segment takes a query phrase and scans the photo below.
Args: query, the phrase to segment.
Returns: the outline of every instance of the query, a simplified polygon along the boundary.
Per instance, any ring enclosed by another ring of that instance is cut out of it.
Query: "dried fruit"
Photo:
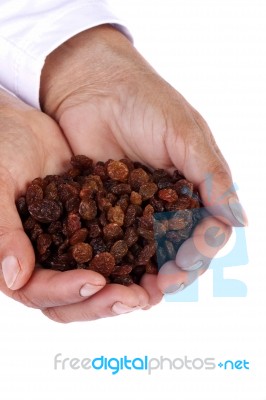
[[[36,255],[37,262],[47,268],[63,271],[74,269],[87,269],[95,271],[105,276],[107,282],[127,285],[139,283],[144,273],[156,274],[163,263],[174,258],[180,246],[191,234],[195,225],[201,220],[200,198],[192,183],[188,182],[177,169],[172,175],[162,169],[152,170],[139,162],[134,162],[128,159],[101,161],[94,164],[90,158],[82,155],[76,155],[71,158],[72,167],[63,175],[49,175],[44,178],[36,178],[29,186],[25,195],[17,199],[17,208],[22,220],[24,229],[32,242]]]
[[[90,244],[86,243],[78,243],[74,245],[74,246],[70,248],[70,252],[72,256],[77,263],[85,263],[92,259],[93,251],[92,247]]]
[[[61,208],[59,203],[52,200],[49,200],[45,199],[39,202],[33,202],[29,204],[28,208],[29,212],[34,219],[40,222],[45,223],[49,223],[55,221],[57,221],[60,217],[62,213],[62,208]]]
[[[160,199],[170,203],[177,201],[178,197],[176,191],[170,188],[165,188],[167,189],[161,189],[158,194],[158,195]]]
[[[100,273],[105,276],[109,276],[112,272],[114,270],[115,264],[115,259],[112,254],[111,254],[107,252],[103,252],[98,254],[94,257],[90,263],[89,269]]]
[[[112,160],[108,163],[107,168],[107,170],[108,176],[112,179],[120,181],[124,181],[127,179],[129,171],[127,165],[124,163],[120,161],[116,161]]]
[[[84,220],[91,220],[95,218],[97,214],[97,209],[96,202],[93,200],[82,200],[79,207],[79,212],[81,216]]]
[[[120,226],[122,226],[124,222],[124,218],[125,216],[124,212],[120,206],[119,205],[117,206],[111,207],[108,209],[107,216],[108,221],[115,223]]]
[[[113,256],[115,259],[116,263],[117,263],[121,262],[122,258],[127,254],[128,248],[126,241],[122,240],[119,240],[115,242],[111,248],[110,252]]]
[[[147,183],[140,186],[139,193],[142,197],[143,201],[147,200],[154,196],[155,193],[157,192],[158,188],[156,184],[152,182],[148,183]]]

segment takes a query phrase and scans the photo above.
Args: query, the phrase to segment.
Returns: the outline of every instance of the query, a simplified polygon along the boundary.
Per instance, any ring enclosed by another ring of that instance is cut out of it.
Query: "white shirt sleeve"
[[[113,24],[130,39],[132,39],[127,29],[123,24],[110,10],[106,0],[0,0],[0,84],[26,102],[39,109],[39,92],[41,71],[47,56],[55,49],[71,37],[87,29],[106,23]]]

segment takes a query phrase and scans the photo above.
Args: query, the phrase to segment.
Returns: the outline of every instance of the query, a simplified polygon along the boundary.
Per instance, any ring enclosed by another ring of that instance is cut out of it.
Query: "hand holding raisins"
[[[175,90],[156,73],[122,34],[110,26],[102,25],[79,34],[61,46],[48,57],[42,73],[41,92],[42,109],[58,122],[66,137],[74,153],[84,153],[95,160],[118,159],[125,156],[156,168],[164,168],[171,171],[177,168],[198,189],[204,204],[211,216],[205,218],[195,230],[193,236],[182,245],[174,261],[165,264],[158,275],[157,286],[162,292],[173,292],[183,288],[205,271],[218,250],[226,244],[231,232],[231,226],[245,226],[246,218],[234,189],[229,167],[219,149],[207,124],[198,112]],[[145,275],[141,283],[148,292],[158,295],[150,276]]]
[[[66,141],[55,122],[48,116],[26,105],[16,98],[0,90],[0,181],[1,185],[0,208],[0,290],[10,297],[23,303],[28,306],[41,309],[46,315],[57,321],[71,321],[81,319],[79,314],[75,314],[71,307],[79,305],[82,311],[82,303],[86,303],[86,309],[91,312],[87,319],[94,319],[131,311],[138,308],[145,307],[148,303],[148,296],[144,290],[136,285],[130,288],[123,287],[119,284],[117,288],[105,288],[105,277],[96,272],[81,269],[73,271],[59,272],[36,267],[33,248],[30,241],[23,228],[15,203],[15,199],[25,192],[27,184],[37,177],[64,172],[71,156],[71,152]],[[41,213],[43,220],[52,220],[58,209],[51,208],[36,210],[35,201],[41,195],[40,188],[37,184],[31,186],[27,199],[31,207],[35,207],[35,212]],[[36,224],[31,231],[33,235],[40,233],[41,226]],[[45,246],[44,242],[39,246]]]

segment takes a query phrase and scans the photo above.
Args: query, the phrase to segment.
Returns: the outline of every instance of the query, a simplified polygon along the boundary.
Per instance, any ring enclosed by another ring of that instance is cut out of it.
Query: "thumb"
[[[15,205],[15,185],[6,172],[0,171],[0,185],[1,189],[0,204],[0,272],[2,271],[2,279],[0,278],[0,290],[5,283],[7,287],[13,290],[19,289],[26,284],[30,277],[34,268],[35,262],[34,252],[29,239],[25,233]]]
[[[227,225],[236,226],[243,226],[247,225],[247,218],[244,210],[240,203],[236,192],[236,188],[233,183],[230,170],[227,164],[213,138],[211,133],[205,134],[201,132],[197,133],[193,132],[193,138],[190,139],[186,146],[185,158],[181,169],[187,179],[191,181],[197,187],[206,210]],[[170,154],[174,164],[179,168],[177,154],[173,154],[173,146]]]

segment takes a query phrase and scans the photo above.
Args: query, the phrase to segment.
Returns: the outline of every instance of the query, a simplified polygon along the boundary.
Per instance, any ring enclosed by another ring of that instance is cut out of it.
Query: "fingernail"
[[[182,284],[177,284],[171,285],[164,290],[164,294],[174,294],[183,290],[185,287],[184,283],[180,283]]]
[[[20,271],[20,266],[17,258],[13,256],[8,256],[1,262],[3,275],[5,281],[8,288],[12,288],[15,282]]]
[[[87,297],[91,296],[100,290],[104,285],[100,286],[101,285],[95,286],[97,285],[92,285],[88,283],[85,283],[81,288],[79,292],[81,297]]]
[[[245,212],[242,206],[238,200],[234,197],[230,197],[228,200],[228,204],[231,211],[234,217],[242,226],[246,226],[247,224],[247,217]]]
[[[139,306],[134,307],[130,307],[120,302],[117,302],[112,306],[112,310],[114,313],[119,315],[120,314],[128,313],[137,310],[141,309],[140,308]]]
[[[192,266],[184,267],[180,267],[182,270],[187,271],[194,271],[202,267],[204,263],[202,262],[204,261],[200,260],[198,261],[194,264]]]

